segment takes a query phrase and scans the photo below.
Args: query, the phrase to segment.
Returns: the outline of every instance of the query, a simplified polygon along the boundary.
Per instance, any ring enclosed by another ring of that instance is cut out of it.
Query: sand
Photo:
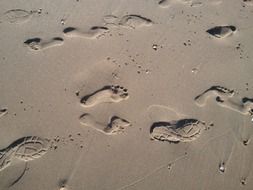
[[[29,189],[42,190],[154,190],[182,190],[253,189],[253,76],[253,21],[253,0],[117,0],[47,0],[41,1],[35,0],[23,1],[0,1],[0,32],[1,36],[0,57],[0,189],[23,190]]]

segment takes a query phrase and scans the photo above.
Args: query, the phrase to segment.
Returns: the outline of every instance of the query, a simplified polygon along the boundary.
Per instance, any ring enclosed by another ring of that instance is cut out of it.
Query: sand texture
[[[253,0],[25,0],[1,0],[0,5],[0,132],[0,190],[175,190],[253,190]]]

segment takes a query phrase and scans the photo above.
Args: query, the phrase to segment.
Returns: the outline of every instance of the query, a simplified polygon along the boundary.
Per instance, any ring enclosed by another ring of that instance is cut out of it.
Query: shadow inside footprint
[[[152,140],[164,141],[173,142],[171,143],[187,142],[195,140],[199,137],[203,129],[204,129],[205,123],[200,121],[197,119],[181,119],[181,120],[166,122],[162,121],[153,123],[151,127],[150,128],[150,135]]]
[[[81,101],[79,101],[83,104],[85,104],[88,99],[99,92],[106,90],[109,90],[113,87],[109,85],[108,85],[106,86],[105,86],[102,88],[90,94],[86,95],[82,98],[81,97]]]
[[[217,26],[207,30],[206,32],[213,36],[217,37],[218,38],[222,38],[226,37],[230,35],[234,32],[236,31],[236,27],[232,25],[227,25],[229,26]]]
[[[32,38],[25,41],[24,43],[27,45],[29,45],[33,43],[40,43],[41,42],[41,38],[35,37],[37,38]]]
[[[94,26],[89,29],[91,30],[100,30],[98,29],[106,30],[110,30],[106,27],[100,26]]]
[[[65,32],[65,34],[73,31],[77,29],[73,27],[68,27],[64,29],[63,32],[64,34]]]

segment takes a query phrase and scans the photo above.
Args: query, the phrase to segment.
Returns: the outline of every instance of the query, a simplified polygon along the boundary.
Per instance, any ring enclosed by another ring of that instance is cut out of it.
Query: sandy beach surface
[[[155,190],[253,190],[253,29],[253,0],[53,0],[12,0],[1,0],[0,5],[0,130],[0,190]]]

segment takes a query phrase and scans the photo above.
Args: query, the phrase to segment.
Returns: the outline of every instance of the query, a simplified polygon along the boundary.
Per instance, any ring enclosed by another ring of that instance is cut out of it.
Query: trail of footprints
[[[91,39],[96,39],[106,34],[110,30],[109,26],[114,26],[134,29],[145,26],[150,26],[154,23],[151,19],[144,17],[140,15],[131,14],[129,15],[125,15],[120,18],[116,16],[112,15],[106,15],[104,18],[104,23],[100,26],[91,26],[89,30],[84,30],[81,28],[76,27],[72,27],[72,26],[64,28],[62,32],[64,37],[53,37],[50,39],[42,39],[39,37],[35,37],[28,39],[24,41],[24,45],[30,49],[36,51],[45,49],[57,46],[60,46],[64,44],[64,38],[76,38]],[[32,17],[32,12],[28,12],[24,10],[18,10],[12,10],[6,14],[8,19],[4,19],[12,23],[21,23],[26,22]]]
[[[53,47],[64,45],[64,38],[75,38],[96,39],[110,31],[110,27],[120,27],[134,29],[153,25],[154,21],[141,15],[129,14],[121,17],[113,15],[105,15],[103,26],[94,26],[87,30],[76,27],[66,27],[62,32],[64,37],[54,37],[50,39],[42,39],[38,37],[27,39],[24,43],[29,49],[37,51]],[[164,121],[154,121],[150,127],[150,136],[151,140],[171,143],[188,142],[194,141],[198,139],[206,128],[206,123],[198,119],[197,118],[182,118],[178,120]],[[34,136],[27,136],[19,139],[0,151],[0,172],[10,166],[15,159],[20,161],[27,162],[42,157],[52,146],[51,141],[45,138]],[[215,101],[217,105],[237,112],[243,115],[253,115],[253,99],[247,97],[241,98],[241,101],[234,101],[235,91],[221,86],[212,86],[195,97],[194,100],[197,106],[202,107],[207,106],[209,100]],[[106,86],[96,91],[86,95],[80,100],[81,105],[86,109],[93,107],[99,104],[114,103],[119,103],[129,98],[128,90],[121,86],[110,85],[112,86]],[[98,120],[92,115],[88,113],[84,113],[79,118],[81,125],[91,128],[105,135],[117,135],[125,132],[132,124],[127,120],[118,116],[110,116],[107,123],[103,123]],[[29,21],[33,15],[39,13],[35,11],[28,11],[20,9],[8,10],[0,17],[0,21],[16,24],[21,24]],[[205,31],[214,38],[221,39],[226,38],[233,35],[238,29],[232,25],[224,25],[222,26],[215,26]],[[158,0],[158,5],[162,8],[167,8],[172,5],[171,0]],[[196,7],[202,5],[188,0],[174,0],[174,2],[189,3],[192,7]],[[7,108],[0,109],[0,118],[7,113]],[[253,5],[252,0],[243,0],[243,3],[249,6]],[[220,171],[225,172],[223,165],[219,165]]]
[[[111,26],[115,27],[122,27],[126,28],[135,29],[145,26],[151,26],[155,23],[152,20],[141,15],[133,14],[128,14],[121,17],[114,15],[107,15],[103,17],[104,23],[100,26],[94,26],[87,30],[82,29],[77,27],[66,27],[62,32],[64,37],[63,37],[57,36],[50,39],[42,39],[39,37],[35,37],[25,40],[24,44],[28,49],[36,51],[58,46],[64,45],[64,38],[73,38],[96,39],[104,35],[109,31]],[[21,9],[13,9],[5,12],[0,18],[0,22],[6,22],[16,24],[22,24],[30,20],[34,14],[41,14],[41,10],[33,11],[28,11]],[[233,34],[237,30],[235,26],[231,25],[226,25],[222,26],[216,26],[205,31],[216,38],[225,38]],[[163,8],[169,7],[174,3],[188,4],[190,3],[192,7],[199,6],[200,3],[187,0],[159,0],[158,5]],[[251,5],[252,1],[248,0],[244,0],[244,4]]]
[[[129,97],[128,90],[125,88],[121,86],[117,85],[118,86],[112,85],[110,86],[106,86],[94,92],[83,97],[80,101],[82,106],[86,108],[93,107],[99,104],[108,103],[118,103],[122,101],[127,100]],[[97,131],[107,135],[118,135],[116,134],[124,133],[127,127],[131,126],[131,123],[125,119],[121,118],[117,116],[112,116],[107,124],[101,123],[94,118],[95,117],[89,114],[90,113],[86,113],[82,115],[81,115],[79,119],[80,119],[80,123],[85,126],[90,127]]]

